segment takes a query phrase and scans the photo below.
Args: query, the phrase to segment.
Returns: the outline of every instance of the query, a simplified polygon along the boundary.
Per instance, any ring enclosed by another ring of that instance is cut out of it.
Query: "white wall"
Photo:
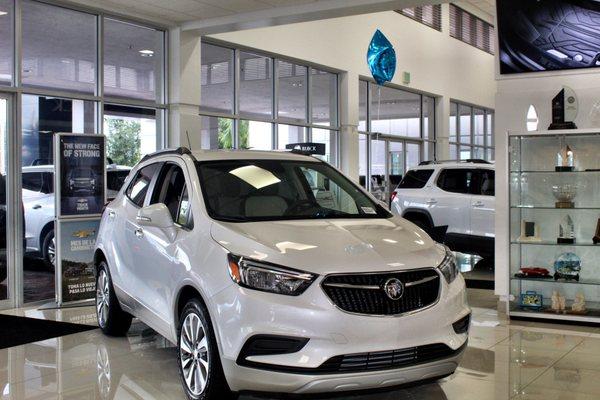
[[[538,130],[546,130],[551,122],[551,100],[561,89],[564,84],[574,89],[579,100],[579,112],[575,122],[578,128],[600,128],[600,126],[594,126],[590,118],[590,112],[594,104],[600,100],[600,75],[597,71],[589,70],[575,72],[571,71],[556,73],[538,73],[522,74],[509,78],[503,77],[498,80],[496,100],[496,137],[495,141],[496,151],[496,167],[497,173],[496,186],[496,261],[495,265],[496,281],[496,293],[500,295],[508,295],[509,289],[509,267],[508,250],[509,246],[508,231],[508,216],[509,218],[507,183],[507,152],[508,144],[507,131],[526,131],[526,114],[530,104],[534,105],[538,113],[539,123]]]
[[[342,143],[342,170],[356,177],[358,173],[358,148],[356,130],[358,123],[358,85],[354,83],[361,76],[370,76],[366,58],[366,50],[374,32],[379,28],[388,37],[395,47],[398,63],[394,84],[402,86],[402,71],[411,72],[411,83],[406,87],[439,96],[438,135],[441,144],[438,150],[438,158],[445,158],[448,154],[447,140],[449,112],[449,100],[454,99],[490,108],[495,108],[494,57],[449,36],[449,4],[443,4],[443,32],[439,32],[392,11],[386,12],[227,33],[210,36],[216,39],[307,61],[342,71],[341,103]]]

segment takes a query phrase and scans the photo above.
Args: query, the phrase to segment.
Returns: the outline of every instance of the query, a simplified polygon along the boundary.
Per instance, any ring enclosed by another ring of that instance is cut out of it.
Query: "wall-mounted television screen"
[[[600,67],[600,0],[497,0],[500,72],[504,74]]]

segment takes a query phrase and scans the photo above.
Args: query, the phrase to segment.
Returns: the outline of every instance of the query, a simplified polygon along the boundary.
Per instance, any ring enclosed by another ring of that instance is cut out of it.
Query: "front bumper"
[[[357,373],[350,373],[330,375],[315,375],[284,373],[242,367],[229,360],[224,360],[223,365],[230,387],[234,390],[238,391],[242,390],[247,391],[303,394],[329,392],[339,392],[390,387],[429,379],[442,377],[453,373],[458,366],[464,352],[462,347],[456,356],[446,359],[405,368]]]
[[[439,301],[432,307],[411,315],[399,316],[383,316],[355,315],[344,312],[335,307],[320,287],[320,278],[304,293],[299,297],[286,296],[254,291],[233,285],[214,296],[211,301],[215,306],[212,316],[216,327],[224,372],[231,389],[237,391],[245,390],[290,393],[309,393],[354,390],[392,386],[447,375],[455,370],[462,355],[462,346],[466,344],[468,333],[455,333],[452,324],[470,313],[466,300],[464,279],[460,276],[449,286],[443,279]],[[387,370],[351,373],[321,374],[311,374],[291,372],[277,372],[261,368],[251,368],[239,365],[236,360],[244,344],[250,337],[261,334],[308,338],[308,343],[296,353],[246,357],[247,361],[273,366],[281,371],[287,367],[307,369],[316,368],[332,357],[357,353],[385,351],[441,343],[456,351],[453,356],[428,363]]]

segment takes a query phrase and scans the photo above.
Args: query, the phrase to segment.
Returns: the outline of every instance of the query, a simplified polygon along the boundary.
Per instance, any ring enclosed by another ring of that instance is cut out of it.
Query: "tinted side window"
[[[22,188],[32,191],[38,192],[42,192],[42,173],[38,172],[28,172],[22,174]]]
[[[154,190],[150,204],[161,203],[165,204],[169,210],[174,222],[183,226],[189,226],[189,202],[185,179],[183,171],[178,165],[172,164],[166,164],[162,170]]]
[[[474,182],[474,171],[467,169],[447,169],[442,171],[437,182],[438,186],[443,190],[449,192],[466,194],[471,193],[471,188]]]
[[[126,194],[128,198],[138,206],[141,207],[143,206],[144,202],[148,189],[153,177],[158,170],[160,164],[156,163],[147,166],[143,168],[137,173],[135,177],[132,181],[127,189]]]
[[[427,169],[429,170],[411,170],[407,172],[397,188],[403,189],[419,189],[424,187],[433,173],[433,170]]]
[[[478,171],[479,180],[478,187],[476,194],[487,196],[495,196],[495,171],[491,170],[482,170],[484,169]]]
[[[107,189],[115,191],[119,191],[123,185],[130,171],[122,170],[124,171],[107,171]]]
[[[52,172],[43,172],[42,175],[42,192],[46,194],[49,194],[54,192],[54,173]]]

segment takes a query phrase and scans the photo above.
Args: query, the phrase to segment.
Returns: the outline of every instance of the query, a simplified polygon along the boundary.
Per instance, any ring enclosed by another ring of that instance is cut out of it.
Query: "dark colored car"
[[[71,193],[83,193],[91,195],[95,194],[96,188],[96,184],[98,180],[95,172],[90,169],[92,168],[73,168],[69,173],[67,177],[67,181],[69,189]]]

